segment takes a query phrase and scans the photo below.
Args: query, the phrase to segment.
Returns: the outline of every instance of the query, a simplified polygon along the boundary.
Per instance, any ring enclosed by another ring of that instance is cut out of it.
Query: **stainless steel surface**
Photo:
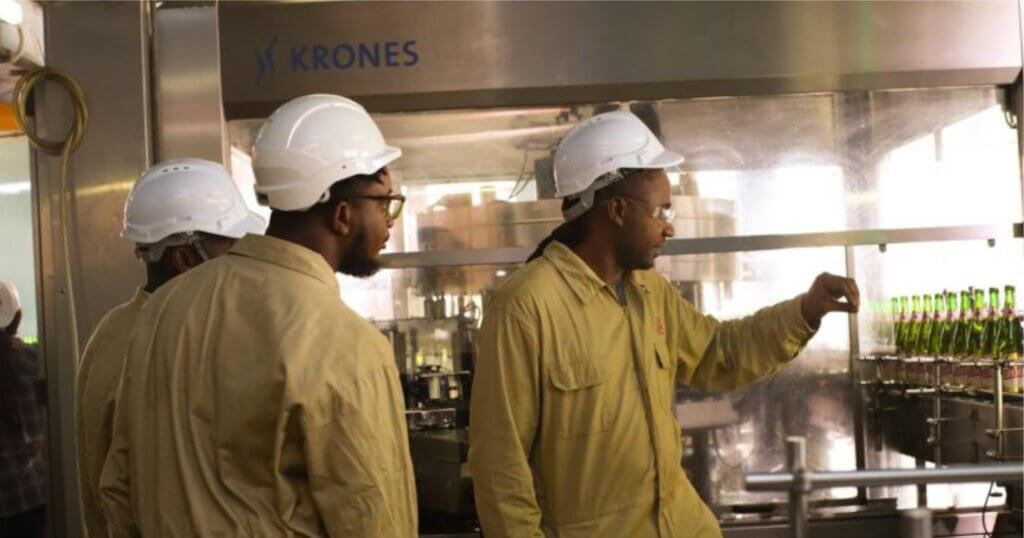
[[[1018,159],[1021,169],[1021,202],[1024,207],[1024,72],[1013,84],[1015,99],[1013,106],[1017,119],[1018,155]],[[1024,33],[1024,1],[1018,0],[1018,10],[1019,22]],[[1022,57],[1024,59],[1024,36],[1021,37],[1020,42]],[[1024,223],[1021,224],[1022,228],[1024,228]]]
[[[564,221],[561,214],[561,202],[557,200],[541,200],[530,202],[514,202],[493,201],[474,206],[462,197],[447,201],[449,205],[439,204],[417,215],[420,250],[440,254],[462,249],[482,250],[520,246],[531,248],[542,241],[552,230]],[[676,234],[685,237],[704,237],[733,234],[735,230],[735,201],[677,195],[672,197],[672,205],[677,214],[673,224]],[[662,258],[658,264],[659,271],[674,282],[729,282],[739,278],[739,265],[737,256],[690,256],[685,257]],[[478,292],[494,285],[499,279],[494,270],[478,271],[463,270],[454,275],[428,273],[424,275],[439,291]],[[526,260],[524,256],[510,263],[518,264]]]
[[[173,2],[164,2],[154,13],[153,51],[154,55],[153,78],[156,116],[154,137],[156,142],[156,160],[176,158],[201,158],[230,165],[221,91],[221,61],[219,53],[218,10],[215,6],[175,6]]]
[[[806,476],[811,488],[816,489],[850,486],[883,486],[887,485],[953,483],[1003,481],[1014,482],[1024,480],[1024,469],[1018,464],[990,464],[957,466],[931,469],[891,469],[881,470],[875,469],[846,471],[808,472]],[[796,474],[788,472],[760,473],[748,474],[746,480],[747,487],[753,491],[781,491],[790,489],[801,478]]]
[[[857,513],[850,515],[838,514],[810,519],[810,535],[814,538],[863,538],[867,537],[892,538],[900,536],[900,513],[894,510],[881,513]],[[1013,530],[1008,526],[997,527],[997,515],[1002,518],[1008,514],[990,509],[985,516],[986,521],[983,525],[981,511],[936,511],[932,520],[933,535],[944,537],[987,538],[985,532],[986,527],[993,538],[1019,538],[1021,532]],[[723,523],[722,530],[725,538],[788,538],[790,530],[783,520],[755,521],[739,524]]]
[[[792,538],[805,538],[809,537],[808,518],[808,495],[811,490],[811,482],[803,480],[808,471],[807,466],[806,441],[803,437],[790,437],[786,439],[787,451],[787,468],[794,478],[789,489],[789,518]]]
[[[860,384],[856,360],[860,353],[859,344],[860,340],[859,329],[856,316],[848,316],[848,324],[850,348],[848,373],[850,373],[851,391],[853,398],[855,457],[856,468],[867,468],[866,452],[867,448],[866,424],[864,414],[864,403],[863,390]],[[856,261],[855,252],[852,246],[845,247],[846,278],[856,279]],[[858,486],[857,497],[860,502],[867,502],[867,492],[865,488]]]
[[[897,412],[869,411],[869,420],[881,423],[880,431],[874,433],[884,445],[908,455],[932,461],[936,446],[941,447],[942,462],[948,464],[984,463],[994,460],[996,439],[991,434],[997,422],[995,406],[992,399],[942,395],[940,399],[940,413],[937,417],[934,412],[935,397],[906,397],[885,392],[873,398],[873,409],[891,409]],[[1024,452],[1024,433],[1014,430],[1024,427],[1024,407],[1019,400],[1007,400],[1004,404],[1004,417],[1003,450],[1006,461],[1020,461]]]
[[[830,91],[840,89],[894,88],[1011,83],[1020,69],[1018,7],[1014,0],[957,3],[741,2],[677,3],[635,2],[510,4],[502,2],[403,4],[362,2],[278,3],[221,3],[221,47],[225,100],[229,117],[261,117],[287,99],[307,93],[329,91],[358,97],[374,111],[599,102],[609,99],[637,99]]]
[[[799,234],[760,235],[729,237],[686,239],[671,239],[663,250],[664,255],[767,250],[780,249],[837,246],[878,245],[935,241],[949,241],[975,239],[1002,239],[1015,237],[1015,231],[1011,222],[1001,225],[957,226],[949,227],[864,230]]]
[[[462,248],[488,248],[512,246],[528,246],[537,244],[554,228],[563,221],[560,209],[560,201],[552,200],[512,203],[500,201],[493,201],[476,206],[460,202],[449,206],[443,205],[443,199],[442,203],[418,215],[420,245],[423,250],[442,250]]]
[[[133,288],[142,282],[142,268],[134,259],[131,245],[119,238],[124,198],[138,174],[148,166],[150,153],[149,108],[144,57],[148,50],[145,29],[146,5],[134,2],[85,2],[46,3],[47,65],[67,72],[80,83],[90,109],[90,121],[81,144],[72,155],[69,167],[71,251],[71,264],[75,286],[80,342],[83,346],[96,323],[111,307],[130,298]],[[42,316],[41,341],[47,369],[50,426],[49,439],[52,485],[51,524],[56,537],[81,536],[73,413],[77,358],[72,356],[63,259],[60,249],[59,158],[34,152],[35,173],[33,179],[38,190],[39,256]],[[43,85],[35,97],[36,121],[42,136],[56,140],[64,134],[71,116],[68,100],[60,87]]]
[[[410,453],[416,469],[417,488],[420,507],[425,510],[450,517],[453,522],[460,517],[467,517],[471,520],[475,512],[472,495],[471,482],[468,472],[467,462],[469,442],[467,429],[456,429],[440,431],[419,431],[410,433]]]
[[[560,138],[574,125],[596,113],[617,108],[655,111],[661,139],[667,147],[686,154],[685,179],[693,181],[693,171],[746,171],[752,176],[749,191],[736,194],[768,199],[780,178],[772,177],[771,170],[795,166],[842,164],[845,181],[857,195],[870,195],[878,186],[861,178],[872,173],[891,151],[998,105],[999,92],[993,87],[973,87],[824,94],[760,96],[752,98],[692,99],[608,103],[609,95],[591,104],[522,107],[509,109],[473,109],[377,114],[373,116],[387,139],[404,150],[402,158],[393,165],[403,184],[450,183],[498,178],[513,179],[538,177],[537,198],[551,198],[550,178],[537,171],[537,162],[549,157]],[[228,122],[232,144],[248,154],[262,119],[239,119]],[[876,221],[850,218],[847,227],[882,228]],[[697,189],[682,189],[681,195],[703,194]],[[872,203],[860,211],[875,208]]]
[[[405,413],[409,431],[431,431],[451,429],[455,427],[456,419],[456,411],[453,407],[444,409],[431,409],[409,410]]]
[[[900,529],[900,538],[933,538],[933,533],[931,517],[931,511],[926,508],[917,508],[903,511],[901,518]]]
[[[384,254],[382,257],[385,267],[392,268],[454,267],[468,265],[504,265],[524,262],[534,249],[534,247],[504,247],[488,249],[457,249],[442,251],[395,253]]]
[[[899,243],[999,239],[1006,239],[1020,237],[1014,224],[1008,223],[1004,225],[989,225],[899,229],[885,229],[796,234],[761,235],[703,238],[675,238],[668,240],[662,254],[667,256],[693,254],[725,253],[832,246],[881,245]],[[522,263],[535,247],[503,247],[486,249],[456,249],[440,251],[396,253],[385,254],[383,258],[388,268],[435,267],[490,264],[496,265]]]

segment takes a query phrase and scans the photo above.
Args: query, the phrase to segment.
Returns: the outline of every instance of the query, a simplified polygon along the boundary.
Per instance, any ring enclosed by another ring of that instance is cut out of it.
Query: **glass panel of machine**
[[[390,247],[391,253],[534,245],[561,220],[558,201],[553,199],[549,158],[558,141],[575,123],[602,111],[626,107],[641,117],[672,148],[688,158],[679,171],[670,174],[677,205],[677,237],[683,238],[1001,223],[1021,220],[1019,164],[1016,154],[1016,132],[1005,123],[1000,90],[993,88],[936,89],[615,103],[558,107],[375,114],[387,141],[403,149],[403,157],[391,166],[408,201]],[[248,153],[259,120],[231,121],[230,134],[235,153]],[[235,169],[248,168],[247,159],[232,155]],[[234,171],[245,184],[251,181],[244,170]]]
[[[809,466],[822,470],[843,470],[856,468],[853,407],[849,378],[849,329],[844,316],[829,316],[801,354],[775,376],[730,394],[705,394],[682,386],[678,391],[676,412],[683,429],[685,452],[683,464],[700,495],[726,520],[742,521],[776,513],[786,494],[745,492],[743,477],[746,473],[778,469],[785,465],[785,436],[798,435],[806,436]],[[725,254],[663,257],[657,261],[657,269],[676,285],[682,295],[701,310],[720,319],[734,319],[804,292],[817,274],[824,271],[842,275],[845,267],[845,253],[843,248],[817,248]],[[827,504],[837,504],[856,495],[856,489],[817,490],[813,498]]]

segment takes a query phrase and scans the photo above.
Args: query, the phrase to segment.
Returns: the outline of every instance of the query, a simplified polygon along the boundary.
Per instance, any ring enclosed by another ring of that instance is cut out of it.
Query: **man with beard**
[[[495,291],[484,312],[471,405],[469,463],[480,520],[487,537],[669,537],[708,538],[721,536],[716,519],[699,498],[681,469],[681,438],[673,407],[676,382],[711,391],[731,390],[776,372],[800,351],[828,311],[856,312],[860,300],[854,281],[822,273],[806,294],[767,308],[741,320],[722,322],[698,312],[662,277],[652,270],[656,256],[674,231],[670,184],[665,169],[682,163],[683,156],[667,150],[637,117],[622,111],[600,114],[577,125],[560,143],[554,158],[556,194],[563,199],[564,222],[538,249],[527,264]]]
[[[401,389],[391,347],[383,335],[342,303],[335,272],[368,277],[380,267],[379,255],[405,199],[395,194],[387,167],[402,151],[386,145],[378,128],[360,104],[336,95],[311,95],[284,104],[263,124],[253,147],[258,197],[273,209],[266,236],[245,236],[225,255],[165,284],[145,305],[129,353],[116,406],[113,447],[103,471],[101,490],[114,535],[175,536],[309,536],[414,537],[417,533],[416,501]]]

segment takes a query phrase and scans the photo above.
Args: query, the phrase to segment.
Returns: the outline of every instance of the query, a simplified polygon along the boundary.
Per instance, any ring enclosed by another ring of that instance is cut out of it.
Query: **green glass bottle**
[[[907,356],[907,340],[910,324],[910,317],[909,300],[907,296],[902,296],[900,299],[900,311],[897,332],[897,354],[900,356]]]
[[[1005,392],[1017,394],[1024,392],[1024,317],[1017,313],[1015,305],[1015,287],[1008,284],[1005,288],[1005,300],[1003,313],[1000,320],[1001,328],[999,332],[999,358],[1003,361],[1002,370],[1003,387]]]
[[[980,358],[983,352],[984,346],[983,336],[985,331],[986,309],[984,292],[984,288],[976,288],[974,292],[973,307],[972,312],[973,318],[971,324],[970,346],[968,355],[973,358]]]
[[[890,316],[891,342],[895,347],[897,353],[899,352],[900,338],[899,336],[901,327],[900,322],[900,305],[898,297],[891,297]]]
[[[994,360],[997,359],[999,344],[999,330],[1001,326],[1001,315],[999,307],[999,292],[998,288],[990,288],[989,292],[990,294],[988,307],[985,313],[984,328],[980,343],[979,341],[981,358]]]
[[[907,356],[915,356],[917,352],[923,324],[921,304],[921,298],[918,294],[911,297],[911,311],[905,345],[907,352]]]
[[[962,291],[960,298],[959,318],[957,322],[954,338],[954,357],[962,360],[969,357],[971,328],[973,320],[973,312],[970,291]]]
[[[933,318],[927,349],[927,355],[937,357],[941,355],[941,342],[946,320],[949,314],[945,302],[943,293],[936,293],[933,300],[934,308]]]
[[[1024,353],[1021,349],[1021,342],[1024,338],[1024,327],[1017,315],[1017,307],[1016,288],[1008,285],[1006,289],[1006,294],[1002,308],[1002,314],[999,318],[999,328],[998,335],[999,341],[996,352],[998,359],[1006,361],[1019,361],[1024,360]]]
[[[954,355],[953,348],[958,317],[957,296],[955,292],[948,292],[945,294],[946,306],[946,315],[943,321],[943,329],[940,340],[939,356],[950,357]]]
[[[915,349],[915,354],[919,356],[925,356],[929,354],[929,347],[933,330],[935,312],[933,306],[932,296],[926,293],[923,297],[923,308],[921,316],[921,329]]]

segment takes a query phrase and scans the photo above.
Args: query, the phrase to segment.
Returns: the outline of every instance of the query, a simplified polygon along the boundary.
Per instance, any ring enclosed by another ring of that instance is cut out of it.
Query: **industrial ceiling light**
[[[22,7],[17,0],[0,0],[0,20],[1,20],[12,25],[21,25],[23,18],[23,12]]]

